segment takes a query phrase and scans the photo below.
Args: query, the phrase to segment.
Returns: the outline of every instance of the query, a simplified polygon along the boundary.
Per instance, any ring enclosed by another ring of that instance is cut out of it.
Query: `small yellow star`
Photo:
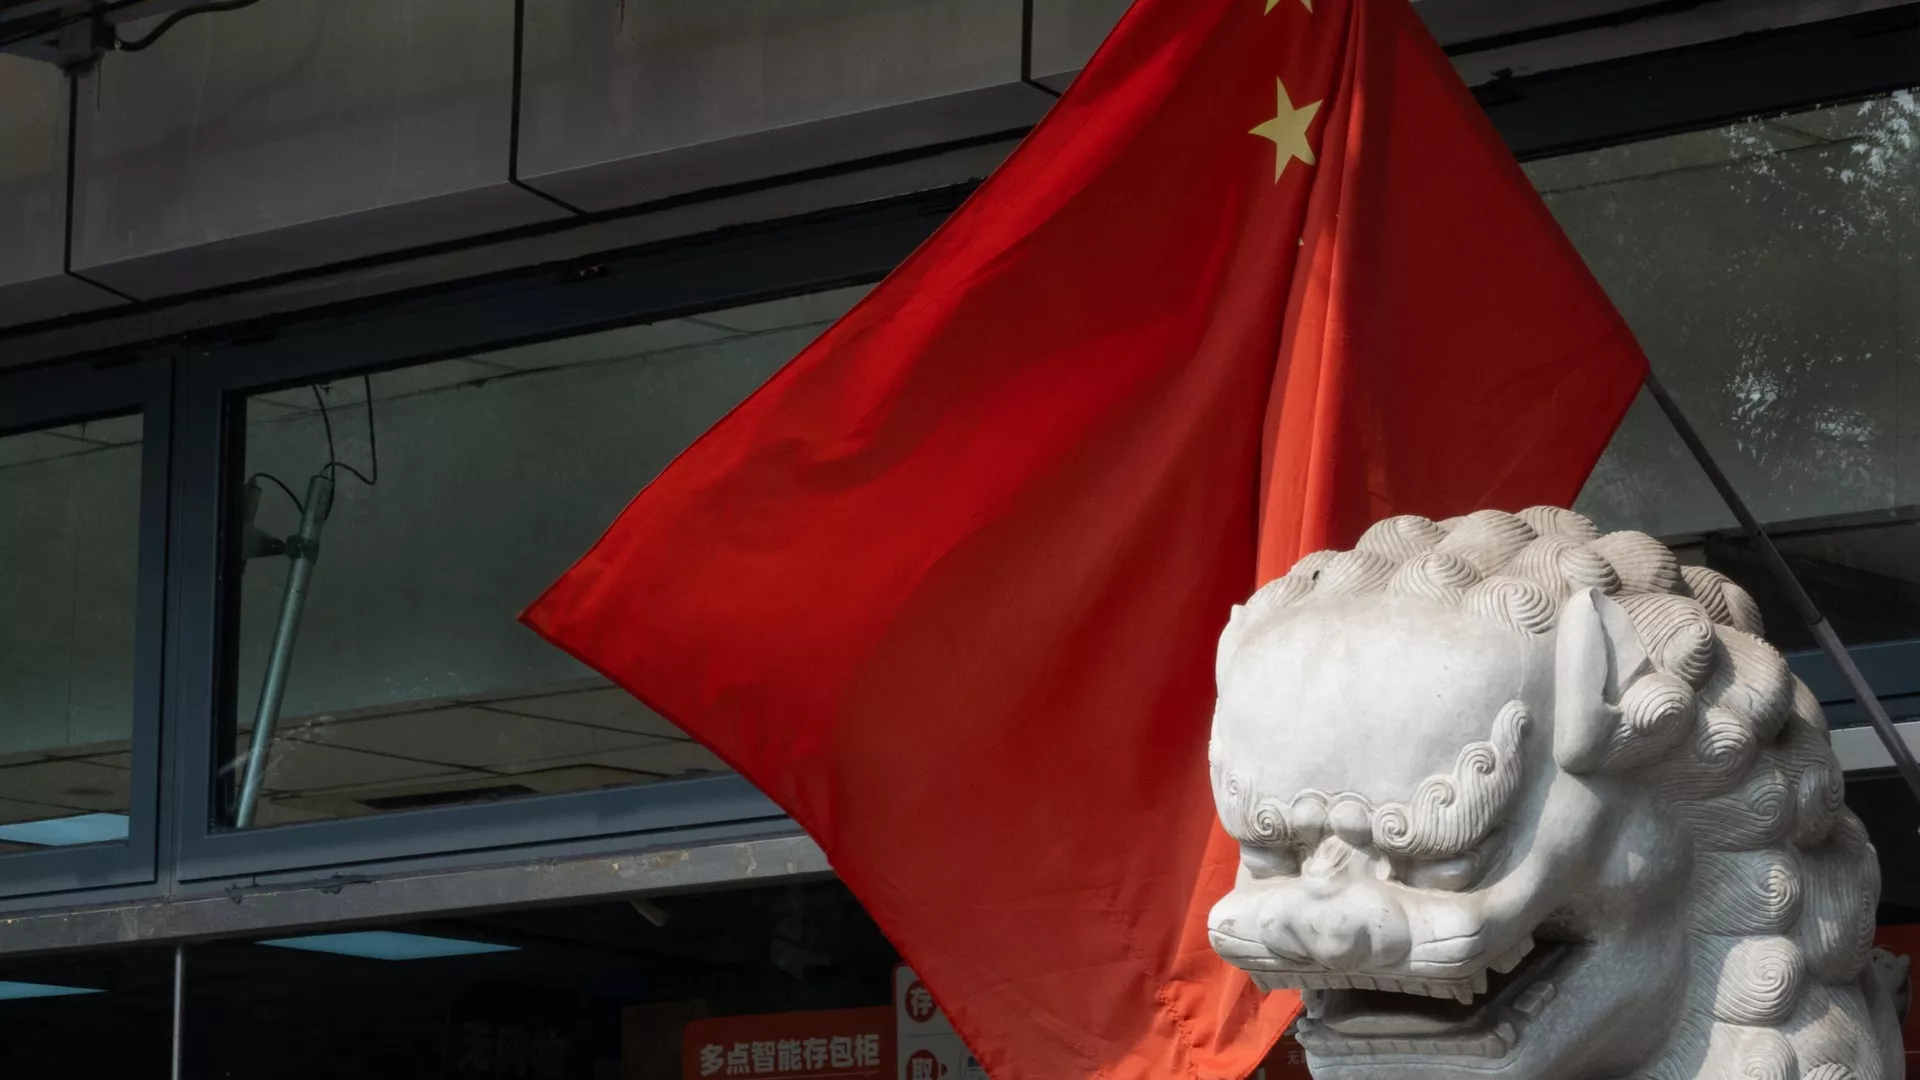
[[[1266,0],[1265,9],[1265,13],[1270,13],[1282,0]],[[1312,0],[1301,0],[1309,13],[1313,12],[1313,7]]]
[[[1292,160],[1297,158],[1310,167],[1316,163],[1316,157],[1307,137],[1307,131],[1323,102],[1315,102],[1297,109],[1293,106],[1283,82],[1276,79],[1278,100],[1276,117],[1253,128],[1250,133],[1270,140],[1276,144],[1275,182],[1279,181]]]

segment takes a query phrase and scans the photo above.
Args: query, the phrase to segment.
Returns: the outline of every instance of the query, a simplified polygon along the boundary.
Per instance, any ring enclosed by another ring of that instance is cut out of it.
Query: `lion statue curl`
[[[1537,507],[1514,515],[1490,510],[1443,522],[1403,516],[1376,523],[1351,551],[1310,554],[1234,612],[1220,642],[1210,767],[1220,820],[1243,850],[1239,879],[1209,920],[1214,948],[1265,987],[1302,990],[1307,1011],[1297,1031],[1315,1077],[1348,1080],[1624,1079],[1900,1080],[1902,1070],[1894,982],[1904,970],[1871,956],[1880,879],[1874,849],[1843,799],[1843,780],[1818,703],[1765,640],[1755,602],[1722,574],[1680,563],[1667,547],[1640,532],[1601,533],[1582,515]]]

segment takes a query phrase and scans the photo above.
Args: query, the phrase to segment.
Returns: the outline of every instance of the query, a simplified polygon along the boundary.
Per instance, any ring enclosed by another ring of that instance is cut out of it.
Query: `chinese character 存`
[[[776,1071],[784,1073],[805,1071],[805,1062],[803,1045],[799,1039],[780,1039],[776,1045]]]
[[[725,1067],[725,1048],[717,1044],[708,1044],[701,1047],[699,1068],[701,1077],[712,1076],[722,1071]]]
[[[482,1023],[469,1022],[462,1025],[461,1036],[461,1052],[456,1063],[456,1071],[471,1074],[492,1074],[495,1059],[494,1032],[493,1026]]]
[[[496,1074],[511,1077],[527,1077],[529,1060],[529,1047],[526,1033],[519,1029],[504,1026],[498,1029],[496,1039]]]
[[[757,1073],[768,1073],[774,1071],[776,1066],[776,1043],[772,1041],[754,1041],[750,1047],[753,1071]]]
[[[825,1068],[828,1061],[828,1042],[825,1038],[807,1038],[804,1043],[804,1053],[806,1068],[810,1070]]]
[[[855,1065],[863,1067],[876,1067],[880,1065],[880,1041],[877,1033],[868,1033],[857,1036],[854,1047]]]
[[[833,1036],[829,1042],[831,1064],[834,1069],[847,1069],[853,1067],[853,1040],[846,1036]]]
[[[726,1070],[728,1075],[744,1075],[750,1073],[750,1048],[748,1043],[742,1042],[736,1042],[728,1052]]]
[[[923,1022],[931,1017],[935,1009],[935,1004],[929,991],[917,981],[910,988],[907,994],[907,1007],[910,1015],[915,1019]]]

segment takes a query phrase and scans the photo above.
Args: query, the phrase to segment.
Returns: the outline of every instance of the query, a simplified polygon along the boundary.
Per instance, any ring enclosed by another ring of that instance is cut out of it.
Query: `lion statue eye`
[[[1297,852],[1283,848],[1242,845],[1242,863],[1252,878],[1261,879],[1297,875],[1301,869]]]

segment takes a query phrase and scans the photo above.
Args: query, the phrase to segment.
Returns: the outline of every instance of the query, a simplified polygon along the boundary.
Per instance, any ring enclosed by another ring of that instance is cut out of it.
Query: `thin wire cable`
[[[116,35],[113,46],[121,52],[137,52],[149,48],[181,21],[200,14],[234,11],[251,6],[259,0],[212,0],[201,5],[176,11],[164,18],[155,28],[142,38],[129,41]]]
[[[328,463],[325,468],[328,472],[343,471],[358,479],[364,485],[370,487],[376,486],[377,480],[369,479],[366,475],[350,464],[343,462],[336,461]]]
[[[370,376],[362,375],[363,391],[367,408],[371,478],[354,466],[339,459],[329,412],[318,384],[310,386],[322,417],[328,450],[328,460],[319,471],[329,475],[342,471],[352,476],[369,488],[377,486],[379,473],[376,427],[373,414]]]
[[[304,514],[305,508],[303,501],[299,498],[287,484],[272,474],[263,471],[254,474],[247,479],[249,483],[261,479],[267,480],[284,492],[298,510]]]
[[[319,384],[311,384],[309,388],[314,398],[323,423],[327,448],[327,464],[322,467],[324,469],[334,464],[337,460],[334,436],[327,407]]]
[[[363,394],[366,408],[371,470],[373,479],[365,482],[371,487],[377,485],[379,478],[379,461],[376,428],[373,409],[373,396],[371,388],[370,375],[363,373]]]

